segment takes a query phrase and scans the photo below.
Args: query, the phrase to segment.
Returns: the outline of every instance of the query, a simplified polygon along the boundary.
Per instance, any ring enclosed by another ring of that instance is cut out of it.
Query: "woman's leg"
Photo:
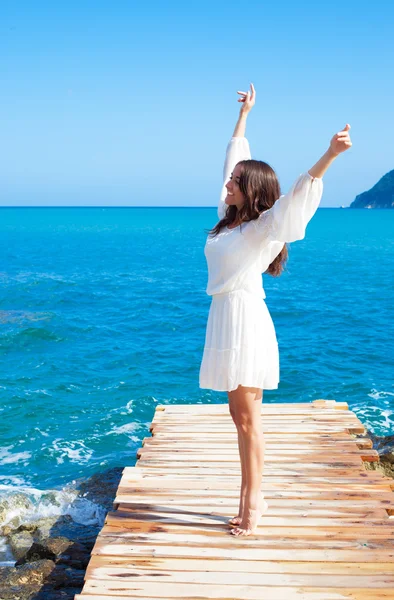
[[[261,412],[262,400],[262,389],[240,386],[232,393],[232,400],[236,415],[237,429],[241,438],[241,446],[243,453],[247,485],[243,509],[242,521],[239,526],[230,532],[235,535],[249,535],[255,531],[262,513],[262,478],[264,463],[265,444],[262,426]]]
[[[243,515],[244,503],[246,495],[247,487],[247,477],[245,461],[243,437],[242,437],[238,427],[236,409],[234,399],[232,395],[232,392],[228,392],[230,413],[237,429],[238,441],[238,447],[240,459],[242,476],[238,514],[227,522],[234,525],[239,525],[242,521]]]

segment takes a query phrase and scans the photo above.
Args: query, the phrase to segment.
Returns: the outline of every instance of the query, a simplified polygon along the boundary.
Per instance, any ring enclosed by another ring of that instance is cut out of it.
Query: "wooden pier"
[[[262,404],[262,416],[266,445],[263,478],[263,492],[269,506],[254,536],[232,536],[226,520],[237,513],[241,477],[236,430],[226,404],[158,405],[151,426],[152,437],[145,438],[135,467],[125,467],[114,504],[96,541],[86,574],[84,587],[74,600],[117,600],[121,598],[157,599],[334,600],[371,600],[394,599],[394,482],[379,471],[366,470],[363,463],[379,460],[369,438],[356,437],[366,432],[362,424],[346,403],[322,400],[309,403]]]

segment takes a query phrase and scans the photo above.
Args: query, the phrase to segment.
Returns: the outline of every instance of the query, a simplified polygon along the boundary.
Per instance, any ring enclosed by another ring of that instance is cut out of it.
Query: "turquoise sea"
[[[20,511],[22,518],[68,512],[70,495],[64,491],[74,480],[116,466],[134,465],[142,439],[147,436],[157,403],[227,403],[227,394],[199,388],[198,377],[210,299],[206,294],[207,270],[203,251],[207,229],[216,224],[216,208],[0,208],[0,503],[9,508],[0,512],[1,525]],[[304,240],[290,244],[287,271],[279,278],[263,275],[267,304],[275,324],[280,352],[281,379],[278,390],[264,391],[263,402],[307,402],[318,398],[343,400],[376,435],[394,435],[393,332],[394,280],[394,210],[319,209],[310,223]],[[83,521],[103,518],[98,508],[82,501],[72,505],[73,516]],[[11,502],[17,492],[26,495],[25,509]]]

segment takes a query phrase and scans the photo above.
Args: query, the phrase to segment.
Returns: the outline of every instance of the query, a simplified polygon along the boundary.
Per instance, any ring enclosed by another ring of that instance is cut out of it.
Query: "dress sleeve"
[[[308,171],[298,176],[287,194],[281,196],[270,209],[261,213],[257,219],[252,221],[258,234],[260,239],[271,241],[292,242],[297,240],[301,240],[305,237],[306,227],[309,222],[317,210],[323,193],[323,182],[322,178],[312,177]]]
[[[227,194],[227,190],[225,186],[234,168],[239,161],[251,159],[251,155],[248,140],[244,137],[232,137],[227,145],[226,154],[223,171],[223,183],[218,208],[218,215],[219,219],[223,219],[227,206],[224,201]]]

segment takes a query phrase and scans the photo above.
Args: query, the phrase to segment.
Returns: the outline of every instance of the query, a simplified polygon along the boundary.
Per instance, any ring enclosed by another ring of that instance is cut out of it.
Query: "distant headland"
[[[387,173],[369,190],[357,195],[354,201],[350,204],[349,208],[394,208],[394,170],[392,170]]]

